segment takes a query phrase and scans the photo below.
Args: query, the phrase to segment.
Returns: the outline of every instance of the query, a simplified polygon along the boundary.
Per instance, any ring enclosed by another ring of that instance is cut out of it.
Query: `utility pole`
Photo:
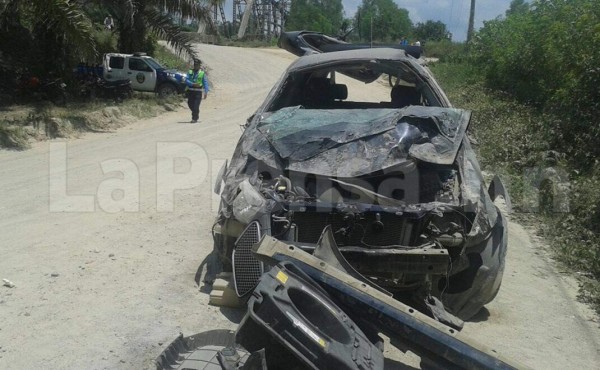
[[[373,18],[371,15],[370,22],[370,48],[374,47],[373,46]]]
[[[476,0],[471,0],[471,4],[469,20],[467,35],[467,43],[469,43],[473,37],[474,29],[475,8]]]

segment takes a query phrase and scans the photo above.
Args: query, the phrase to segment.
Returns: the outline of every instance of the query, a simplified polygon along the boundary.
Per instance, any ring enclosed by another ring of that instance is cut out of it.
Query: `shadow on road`
[[[210,292],[211,287],[217,275],[221,269],[217,253],[214,249],[211,253],[206,256],[199,266],[195,275],[194,279],[197,285],[203,289],[208,285],[208,292]]]
[[[470,322],[478,323],[480,322],[484,322],[488,320],[490,316],[490,314],[489,310],[485,307],[483,307],[477,314],[467,321]]]

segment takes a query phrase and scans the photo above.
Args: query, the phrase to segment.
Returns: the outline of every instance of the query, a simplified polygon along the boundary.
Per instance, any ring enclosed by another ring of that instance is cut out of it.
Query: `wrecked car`
[[[498,195],[506,195],[497,178],[488,191],[467,134],[471,115],[469,111],[454,108],[426,66],[404,50],[389,48],[346,50],[320,53],[314,48],[291,64],[255,113],[247,121],[232,158],[218,176],[215,191],[221,195],[221,203],[213,231],[215,248],[224,270],[233,272],[236,294],[248,298],[268,266],[253,255],[252,248],[265,234],[312,255],[324,243],[341,255],[355,275],[380,290],[451,325],[470,318],[495,297],[501,285],[507,247],[507,220],[493,202]],[[398,77],[387,100],[364,99],[364,84],[377,84],[387,75]],[[284,47],[298,55],[306,53],[288,39]]]

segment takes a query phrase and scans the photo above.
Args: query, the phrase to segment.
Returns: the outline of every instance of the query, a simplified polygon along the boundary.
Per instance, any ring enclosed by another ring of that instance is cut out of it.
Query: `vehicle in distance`
[[[185,84],[186,74],[175,70],[168,69],[161,65],[158,61],[144,53],[125,54],[119,53],[108,53],[104,55],[102,66],[92,67],[86,66],[82,64],[75,69],[75,73],[78,78],[84,79],[90,74],[100,77],[109,83],[126,80],[130,80],[132,89],[136,91],[155,92],[161,97],[183,93],[186,86]]]

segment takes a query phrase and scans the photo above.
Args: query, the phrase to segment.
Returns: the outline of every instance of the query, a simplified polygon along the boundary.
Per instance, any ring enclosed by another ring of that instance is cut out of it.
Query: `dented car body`
[[[246,125],[232,158],[220,176],[216,190],[221,193],[221,203],[214,229],[215,247],[225,268],[233,271],[238,296],[250,294],[266,267],[252,255],[251,248],[266,234],[308,253],[314,253],[324,242],[340,254],[356,276],[398,299],[429,312],[441,321],[470,318],[495,297],[501,284],[507,245],[507,221],[492,200],[498,195],[505,195],[499,182],[488,192],[467,134],[470,112],[453,107],[427,68],[403,50],[380,48],[316,53],[299,58],[290,66]],[[381,75],[395,75],[398,81],[388,101],[353,100],[352,89],[377,82]],[[443,310],[451,314],[444,320]]]

